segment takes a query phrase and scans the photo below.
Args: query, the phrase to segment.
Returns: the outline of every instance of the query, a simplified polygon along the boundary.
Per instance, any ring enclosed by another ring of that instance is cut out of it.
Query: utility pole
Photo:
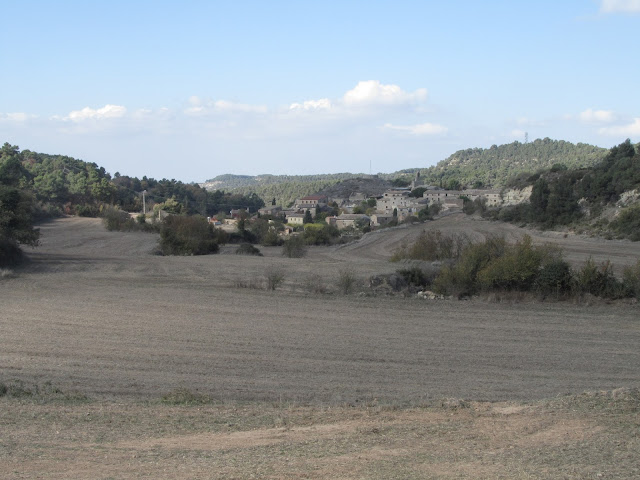
[[[146,201],[145,196],[147,192],[148,191],[144,190],[142,191],[143,201],[143,214],[146,215]]]

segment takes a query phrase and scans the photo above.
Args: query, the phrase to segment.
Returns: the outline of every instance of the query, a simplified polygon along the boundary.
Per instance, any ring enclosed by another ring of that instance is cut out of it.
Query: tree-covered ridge
[[[340,180],[317,180],[305,182],[289,181],[258,186],[235,188],[234,193],[246,195],[256,195],[269,205],[275,202],[275,205],[286,207],[291,206],[297,198],[315,194],[323,190],[340,182]]]
[[[581,220],[594,221],[617,235],[640,241],[640,206],[634,205],[622,209],[613,221],[609,218],[598,218],[605,208],[609,208],[618,201],[624,192],[640,191],[640,152],[628,140],[612,148],[600,162],[589,168],[571,170],[559,169],[555,167],[528,177],[520,186],[533,185],[529,203],[490,212],[491,215],[501,220],[532,223],[547,227],[570,224]]]
[[[238,188],[263,186],[287,183],[300,183],[335,182],[356,177],[363,176],[363,174],[340,173],[334,174],[295,175],[277,175],[265,174],[254,176],[226,174],[217,176],[204,182],[203,187],[210,189],[218,189],[229,190]]]
[[[255,195],[246,196],[240,193],[226,193],[222,191],[208,191],[196,184],[188,184],[172,179],[137,178],[116,174],[112,177],[104,168],[92,163],[61,155],[51,155],[24,150],[19,155],[21,165],[28,174],[35,197],[40,204],[41,209],[53,214],[60,213],[93,216],[99,215],[105,205],[116,206],[126,211],[139,212],[143,211],[143,190],[145,194],[146,208],[149,212],[153,205],[161,205],[163,209],[176,213],[189,214],[214,215],[222,211],[227,213],[233,208],[255,211],[264,205],[261,199]]]
[[[582,143],[574,144],[566,141],[544,138],[528,143],[515,142],[499,146],[495,145],[487,149],[473,148],[458,151],[436,165],[420,172],[425,182],[446,187],[452,181],[458,181],[462,187],[475,188],[503,187],[509,179],[521,173],[533,174],[559,164],[569,169],[583,168],[595,165],[608,153],[606,149]]]

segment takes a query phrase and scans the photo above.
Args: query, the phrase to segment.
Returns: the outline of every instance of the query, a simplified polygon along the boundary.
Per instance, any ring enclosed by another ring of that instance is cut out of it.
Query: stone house
[[[335,224],[338,229],[342,229],[350,227],[356,227],[356,223],[362,222],[366,224],[370,224],[370,219],[367,215],[361,214],[343,214],[335,218]]]
[[[278,206],[265,206],[267,207],[260,208],[257,212],[261,215],[266,215],[277,216],[281,214],[282,210],[282,208]]]
[[[386,225],[393,221],[394,218],[393,214],[379,213],[381,214],[377,213],[370,216],[372,226],[378,227],[381,226]]]
[[[307,210],[306,209],[322,207],[327,205],[327,197],[323,195],[313,195],[311,196],[307,196],[296,200],[295,205],[298,208]]]
[[[285,218],[286,223],[294,225],[303,225],[304,221],[305,213],[301,213],[295,212],[297,213],[288,213]]]

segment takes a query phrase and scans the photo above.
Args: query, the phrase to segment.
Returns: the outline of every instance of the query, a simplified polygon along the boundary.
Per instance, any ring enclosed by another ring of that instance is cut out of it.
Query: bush
[[[339,292],[345,295],[352,293],[357,283],[357,279],[354,272],[350,269],[340,269],[337,284]]]
[[[490,260],[486,266],[478,272],[478,283],[480,288],[486,290],[513,290],[526,291],[531,290],[541,267],[545,253],[543,249],[533,246],[531,238],[527,235],[520,241],[505,248],[503,254]]]
[[[216,239],[216,233],[213,228],[204,217],[200,216],[185,217],[181,216],[168,216],[163,221],[160,233],[160,249],[163,255],[202,255],[216,253],[219,249]]]
[[[282,244],[282,240],[278,233],[274,228],[270,228],[264,235],[261,240],[261,244],[265,246],[277,246]]]
[[[304,257],[306,253],[306,249],[304,241],[301,236],[295,235],[284,241],[282,255],[291,258],[300,258]]]
[[[484,242],[476,244],[471,244],[465,247],[457,263],[451,267],[444,267],[434,282],[434,290],[438,293],[452,295],[468,295],[479,291],[478,280],[478,273],[486,267],[493,260],[502,256],[507,246],[503,237],[488,237]]]
[[[408,284],[420,287],[426,287],[431,283],[432,279],[428,277],[425,273],[419,266],[414,266],[408,269],[401,269],[396,271]]]
[[[262,256],[262,254],[259,249],[250,244],[246,243],[241,245],[236,249],[235,253],[241,255],[249,255]]]
[[[623,209],[615,219],[610,223],[610,227],[614,232],[620,236],[628,238],[633,241],[640,241],[640,205],[635,205],[630,207]]]
[[[284,270],[279,267],[270,267],[265,271],[266,289],[272,291],[276,290],[284,281],[285,277]]]
[[[441,231],[437,230],[433,231],[423,231],[412,246],[404,245],[394,252],[390,261],[398,261],[404,259],[410,259],[428,261],[440,260],[459,257],[465,247],[470,243],[469,239],[466,235],[462,234],[443,235]]]
[[[8,238],[4,238],[0,236],[0,267],[14,267],[20,264],[24,260],[24,256],[22,251],[17,243],[13,240]]]
[[[337,227],[326,224],[319,224],[309,223],[304,226],[303,240],[306,245],[330,245],[334,243],[336,238],[339,237],[340,233]]]
[[[539,272],[535,281],[535,290],[542,295],[553,295],[557,298],[568,294],[571,290],[573,282],[573,276],[569,264],[565,261],[561,259],[557,259],[544,264]]]
[[[116,207],[107,207],[101,213],[104,226],[108,231],[128,231],[135,230],[136,226],[134,220],[130,217],[128,213],[121,210]]]
[[[576,274],[576,287],[578,293],[586,293],[600,297],[613,299],[624,297],[624,291],[622,283],[617,280],[613,274],[613,268],[609,261],[604,262],[599,266],[596,265],[592,258],[589,258],[582,269]]]

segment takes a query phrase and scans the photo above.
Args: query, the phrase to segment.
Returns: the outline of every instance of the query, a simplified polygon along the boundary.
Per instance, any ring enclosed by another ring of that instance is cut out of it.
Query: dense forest
[[[592,166],[599,162],[607,153],[606,149],[582,143],[575,144],[568,142],[544,138],[528,143],[515,142],[499,146],[494,145],[487,149],[475,148],[458,151],[436,165],[420,172],[425,182],[446,188],[454,181],[457,187],[476,188],[499,188],[505,186],[509,179],[519,174],[526,173],[533,174],[539,171],[551,168],[554,164],[560,164],[569,169],[582,168]],[[416,170],[405,170],[405,176],[412,175]]]
[[[42,209],[51,214],[63,213],[90,216],[97,216],[105,204],[117,206],[126,211],[142,212],[144,199],[147,211],[151,211],[154,205],[174,213],[213,215],[221,211],[227,212],[232,208],[243,208],[254,212],[264,204],[256,195],[243,195],[239,193],[226,193],[220,190],[208,191],[196,184],[188,184],[175,180],[131,177],[120,175],[117,171],[113,177],[98,165],[62,155],[53,155],[38,153],[27,150],[19,152],[17,148],[12,146],[26,172],[26,179]]]

